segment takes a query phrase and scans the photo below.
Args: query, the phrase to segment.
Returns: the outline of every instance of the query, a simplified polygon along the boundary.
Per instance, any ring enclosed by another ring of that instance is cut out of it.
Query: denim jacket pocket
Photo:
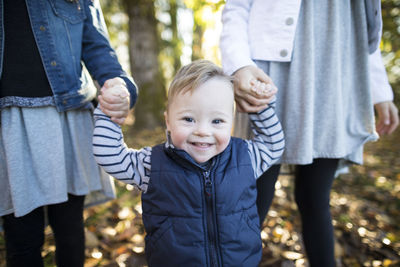
[[[56,16],[60,17],[66,21],[72,24],[76,24],[82,22],[85,18],[86,20],[86,15],[84,11],[84,5],[82,1],[83,0],[47,0],[49,1]]]

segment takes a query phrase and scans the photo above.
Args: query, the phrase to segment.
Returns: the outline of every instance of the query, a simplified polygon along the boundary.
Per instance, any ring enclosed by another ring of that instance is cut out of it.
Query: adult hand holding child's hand
[[[118,124],[122,125],[129,113],[130,101],[130,94],[123,79],[119,78],[114,78],[106,81],[100,91],[101,93],[98,97],[100,110],[101,109],[106,115],[110,116],[112,121]]]
[[[234,73],[235,81],[235,98],[238,110],[238,111],[243,112],[257,112],[262,110],[266,108],[270,102],[274,99],[277,89],[270,77],[266,74],[262,70],[255,66],[250,65],[241,68]]]

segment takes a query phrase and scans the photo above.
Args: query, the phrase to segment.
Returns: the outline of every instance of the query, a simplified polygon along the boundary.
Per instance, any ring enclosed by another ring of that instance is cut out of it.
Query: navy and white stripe
[[[93,136],[93,153],[98,164],[109,174],[119,180],[137,186],[140,190],[145,191],[147,190],[151,167],[150,161],[151,153],[151,147],[146,147],[138,150],[128,148],[124,142],[122,132],[120,126],[111,121],[109,117],[104,114],[100,109],[96,108],[94,112],[95,124]]]
[[[278,118],[275,113],[275,101],[270,103],[269,107],[258,113],[251,113],[249,116],[251,123],[251,128],[254,135],[253,140],[247,140],[250,155],[255,175],[256,178],[260,177],[262,173],[266,171],[269,167],[281,157],[285,147],[284,134]]]
[[[151,165],[151,147],[146,147],[138,150],[128,148],[124,142],[122,132],[120,126],[111,121],[100,109],[96,108],[94,112],[95,123],[95,127],[93,135],[93,153],[98,164],[108,173],[117,179],[126,183],[136,185],[134,186],[146,193],[150,177]],[[273,107],[274,103],[271,103],[269,107],[261,112],[257,113],[253,113],[249,115],[252,122],[252,130],[255,137],[251,140],[246,140],[256,179],[271,166],[282,155],[284,148],[284,137],[282,129]],[[168,139],[165,146],[174,146]]]

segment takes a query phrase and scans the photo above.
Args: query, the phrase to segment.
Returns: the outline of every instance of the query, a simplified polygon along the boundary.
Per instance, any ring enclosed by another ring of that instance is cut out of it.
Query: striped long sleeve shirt
[[[97,107],[94,112],[95,126],[93,136],[93,153],[98,164],[109,174],[115,178],[126,183],[135,185],[141,191],[146,192],[149,182],[151,170],[151,159],[152,147],[146,147],[139,149],[128,148],[124,142],[122,132],[120,126],[116,124]],[[246,140],[248,146],[248,150],[254,171],[254,175],[256,179],[271,166],[274,162],[278,160],[282,154],[284,149],[284,135],[279,121],[275,113],[274,106],[275,103],[271,103],[268,108],[258,113],[253,113],[249,114],[252,132],[254,133],[254,137],[250,140]],[[167,140],[165,145],[173,147],[173,144]]]

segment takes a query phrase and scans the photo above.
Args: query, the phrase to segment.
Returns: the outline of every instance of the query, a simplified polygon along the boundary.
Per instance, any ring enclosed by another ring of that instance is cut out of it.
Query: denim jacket
[[[100,5],[98,0],[26,0],[27,7],[33,32],[50,86],[53,92],[55,105],[58,111],[63,111],[81,107],[88,107],[91,101],[96,95],[96,89],[83,67],[84,65],[94,80],[101,86],[110,78],[119,77],[125,81],[131,96],[131,108],[137,99],[137,89],[132,79],[122,69],[115,52],[111,47],[108,39],[108,35]],[[4,31],[3,20],[4,8],[3,1],[0,0],[0,53],[1,57],[0,64],[0,71],[3,71],[4,45]]]

